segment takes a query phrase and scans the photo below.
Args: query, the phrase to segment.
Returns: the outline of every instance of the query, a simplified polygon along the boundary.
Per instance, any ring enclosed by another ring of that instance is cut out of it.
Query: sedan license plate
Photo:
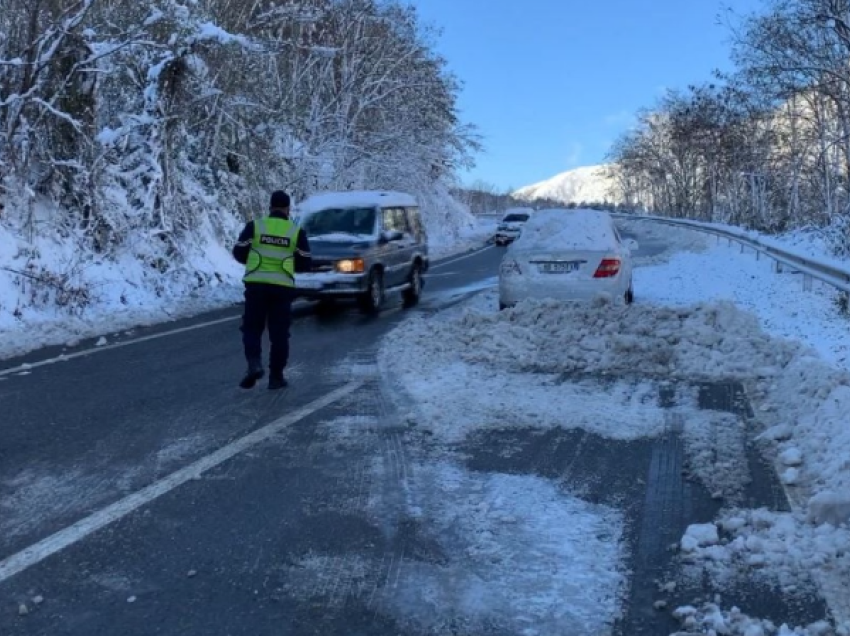
[[[546,262],[537,264],[541,273],[570,273],[578,270],[580,265],[580,261],[572,261],[570,262]]]

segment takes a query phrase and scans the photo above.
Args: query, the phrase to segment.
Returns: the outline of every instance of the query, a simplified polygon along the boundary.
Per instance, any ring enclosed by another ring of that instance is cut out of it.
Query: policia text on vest
[[[295,265],[294,261],[297,249],[296,239],[301,232],[299,226],[288,219],[268,216],[257,220],[254,224],[254,231],[251,242],[251,246],[246,265],[246,271],[243,281],[247,283],[263,283],[283,286],[291,288],[295,286]]]
[[[269,389],[280,389],[287,385],[284,373],[288,361],[292,303],[295,298],[295,274],[310,271],[311,263],[309,242],[305,232],[289,218],[290,204],[289,196],[280,190],[271,195],[269,214],[245,225],[233,250],[234,259],[245,265],[245,306],[241,328],[244,352],[249,367],[239,386],[251,389],[264,374],[262,356],[262,335],[267,325],[269,332],[270,347],[269,364]]]

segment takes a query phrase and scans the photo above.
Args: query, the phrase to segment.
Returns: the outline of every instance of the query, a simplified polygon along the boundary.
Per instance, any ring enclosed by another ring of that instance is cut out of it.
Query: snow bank
[[[784,340],[770,340],[788,353],[778,372],[763,374],[757,397],[762,406],[759,418],[769,430],[762,439],[774,443],[778,470],[787,483],[799,487],[801,500],[808,507],[808,497],[819,503],[817,518],[839,512],[850,505],[850,354],[850,332],[847,319],[839,314],[830,289],[816,287],[811,293],[802,291],[800,277],[790,273],[774,274],[768,259],[756,260],[752,254],[741,253],[740,249],[719,244],[698,252],[685,252],[672,257],[668,262],[635,269],[635,289],[639,298],[684,310],[696,303],[732,303],[745,310],[764,332]],[[662,238],[668,228],[632,222],[636,232],[649,231]],[[761,366],[756,356],[753,365]],[[682,232],[673,228],[676,236]]]
[[[31,239],[22,232],[0,224],[0,358],[7,358],[52,345],[76,345],[80,340],[125,331],[132,328],[165,322],[228,306],[241,301],[243,267],[234,261],[230,253],[230,246],[241,228],[241,222],[226,215],[206,216],[179,247],[179,254],[164,260],[165,245],[152,236],[139,234],[131,235],[108,257],[92,253],[82,237],[65,231],[45,229],[60,227],[61,210],[41,205],[36,207],[36,222],[39,229]],[[480,222],[446,192],[420,198],[425,220],[430,234],[432,258],[441,258],[482,246],[495,232],[495,222],[488,219]],[[217,202],[197,194],[204,206],[216,206]],[[227,227],[217,227],[228,217]]]
[[[555,210],[536,211],[525,224],[520,237],[515,243],[518,249],[530,247],[554,250],[589,250],[614,249],[617,245],[611,222],[611,216],[604,212],[591,210]]]
[[[753,254],[711,239],[701,252],[678,253],[664,262],[635,270],[635,285],[638,298],[684,309],[698,302],[732,302],[751,313],[761,328],[785,347],[796,348],[787,362],[754,383],[751,399],[758,405],[757,420],[765,430],[758,440],[775,461],[778,476],[786,488],[795,512],[782,515],[760,511],[741,511],[723,519],[728,535],[722,544],[698,549],[695,553],[716,578],[757,576],[788,589],[807,588],[816,583],[842,621],[850,622],[850,602],[845,591],[850,579],[846,554],[850,553],[850,423],[850,341],[847,318],[839,314],[834,290],[816,284],[810,293],[803,290],[800,276],[791,272],[775,273],[768,259],[756,260]],[[821,258],[824,244],[800,235],[775,239],[786,248],[795,242],[800,251]],[[682,230],[635,222],[628,225],[637,233],[650,232],[661,240],[669,231],[680,237]]]
[[[632,254],[633,261],[636,266],[641,266],[665,263],[683,252],[705,252],[712,244],[714,239],[699,232],[643,221],[639,221],[617,218],[616,223],[622,233],[637,236],[641,249],[637,252]]]
[[[720,583],[728,582],[730,578],[738,576],[782,587],[786,593],[799,593],[816,584],[818,573],[825,569],[850,581],[850,528],[826,524],[816,525],[804,523],[793,513],[785,513],[759,510],[729,510],[716,524],[710,524],[713,540],[696,541],[691,528],[682,539],[682,550],[688,552],[688,559],[701,561]],[[723,535],[718,535],[718,525]]]
[[[6,357],[24,353],[46,345],[74,344],[80,339],[121,331],[136,326],[163,322],[231,304],[241,298],[241,266],[234,262],[226,248],[219,243],[211,226],[207,224],[199,228],[196,242],[182,246],[183,253],[170,264],[162,261],[150,244],[150,237],[130,237],[113,257],[99,256],[85,249],[79,236],[43,232],[28,241],[0,226],[0,243],[5,247],[0,253],[0,356]]]
[[[465,205],[456,200],[444,187],[427,193],[416,193],[429,239],[429,248],[433,258],[439,258],[460,251],[479,246],[495,232],[490,230],[487,223],[481,224]]]
[[[736,607],[726,610],[722,609],[717,603],[705,603],[698,608],[693,606],[684,606],[674,610],[674,617],[679,620],[683,629],[672,636],[684,636],[688,634],[711,634],[729,636],[834,636],[835,632],[826,621],[819,621],[807,626],[790,626],[786,624],[777,625],[772,621],[750,617]]]
[[[821,228],[809,226],[778,234],[769,234],[729,224],[704,222],[681,219],[697,227],[722,230],[746,238],[756,240],[764,245],[776,247],[800,256],[816,259],[821,263],[845,269],[850,268],[850,258],[847,257],[846,230],[840,218],[834,225]],[[623,222],[656,226],[661,232],[670,227],[651,222],[652,218],[666,218],[660,217],[645,216],[643,221],[632,221],[627,218]],[[845,253],[845,256],[837,256],[836,251]]]
[[[773,376],[792,359],[797,347],[773,340],[759,330],[756,318],[737,310],[732,303],[701,304],[692,307],[624,306],[600,299],[588,304],[566,304],[551,300],[530,300],[502,312],[468,308],[447,315],[447,320],[436,321],[423,317],[414,319],[388,337],[387,348],[407,343],[413,350],[401,360],[386,360],[401,373],[413,373],[423,365],[433,370],[457,362],[479,365],[495,374],[514,373],[556,374],[586,372],[633,377],[667,379],[750,379],[754,375]],[[496,298],[492,292],[486,298],[488,307]],[[428,373],[419,373],[420,377],[433,379]]]
[[[756,260],[752,253],[742,254],[739,248],[718,244],[701,253],[685,252],[674,255],[661,264],[636,269],[634,275],[635,294],[647,300],[668,305],[689,305],[695,302],[730,301],[756,315],[762,327],[771,335],[803,342],[817,351],[828,361],[850,369],[850,332],[847,328],[848,321],[839,315],[835,290],[815,283],[812,292],[803,292],[802,276],[787,272],[777,274],[773,272],[771,262],[767,259]]]
[[[850,577],[846,562],[850,549],[850,425],[850,374],[828,365],[803,344],[775,338],[763,331],[758,317],[725,300],[668,306],[639,303],[628,308],[601,300],[585,304],[562,304],[547,300],[527,301],[505,311],[496,311],[496,293],[488,290],[469,303],[434,317],[414,317],[386,338],[379,360],[384,376],[394,378],[415,401],[417,418],[438,440],[456,445],[472,432],[518,426],[578,428],[619,440],[657,435],[664,428],[664,415],[657,405],[657,384],[671,380],[690,383],[737,380],[744,384],[757,411],[754,426],[766,430],[760,442],[774,458],[792,493],[795,513],[775,516],[769,528],[754,512],[741,511],[739,526],[721,519],[724,534],[716,536],[708,527],[694,529],[682,539],[685,553],[703,565],[709,561],[727,576],[752,576],[736,566],[765,569],[767,581],[801,590],[813,581],[839,589]],[[712,494],[733,501],[743,493],[747,470],[747,446],[753,442],[744,423],[731,414],[699,410],[677,399],[685,413],[682,430],[690,466]],[[645,296],[661,293],[668,276],[653,289],[643,275]],[[764,539],[754,559],[737,549],[742,545],[751,552],[761,533]],[[701,280],[699,271],[684,269],[679,273],[690,281]],[[676,262],[655,268],[667,276]]]

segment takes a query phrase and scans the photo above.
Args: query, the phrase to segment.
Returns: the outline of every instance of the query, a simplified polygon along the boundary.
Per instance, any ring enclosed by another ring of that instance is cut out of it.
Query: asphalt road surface
[[[434,265],[420,307],[404,311],[396,298],[379,317],[363,317],[354,309],[322,313],[300,311],[292,330],[291,386],[283,392],[267,392],[264,381],[249,393],[236,387],[243,370],[237,308],[136,332],[99,349],[86,342],[74,350],[46,350],[0,365],[0,508],[0,635],[378,635],[471,634],[462,623],[416,627],[398,622],[388,610],[401,569],[410,561],[441,563],[447,557],[419,521],[408,517],[403,501],[412,432],[398,416],[376,371],[376,353],[380,338],[412,312],[436,312],[495,284],[502,249],[488,248]],[[681,443],[671,420],[669,434],[658,440],[619,445],[578,432],[515,431],[468,441],[469,467],[474,470],[566,476],[565,467],[598,489],[587,495],[599,501],[628,501],[633,558],[628,608],[615,630],[622,634],[670,634],[672,621],[652,609],[655,579],[668,557],[667,548],[690,522],[711,519],[719,504],[682,479]],[[340,417],[371,423],[344,445],[328,435],[322,423]],[[734,386],[703,386],[705,408],[741,409]],[[768,474],[749,502],[781,509],[781,491]],[[399,503],[378,520],[364,514],[376,490]],[[803,619],[823,610],[815,606],[799,609]],[[765,613],[782,603],[766,594]],[[303,563],[312,563],[310,576],[297,576]],[[505,444],[523,452],[500,453]],[[494,625],[491,635],[508,634]]]

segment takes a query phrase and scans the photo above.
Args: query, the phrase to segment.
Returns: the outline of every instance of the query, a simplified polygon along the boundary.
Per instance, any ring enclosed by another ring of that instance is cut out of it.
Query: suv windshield
[[[303,222],[302,227],[311,238],[318,237],[327,238],[335,235],[352,236],[366,236],[374,234],[376,219],[376,210],[372,208],[328,208],[309,214]]]
[[[510,214],[503,218],[503,222],[507,223],[512,222],[525,222],[529,219],[529,215],[525,214],[513,213],[515,214]]]

